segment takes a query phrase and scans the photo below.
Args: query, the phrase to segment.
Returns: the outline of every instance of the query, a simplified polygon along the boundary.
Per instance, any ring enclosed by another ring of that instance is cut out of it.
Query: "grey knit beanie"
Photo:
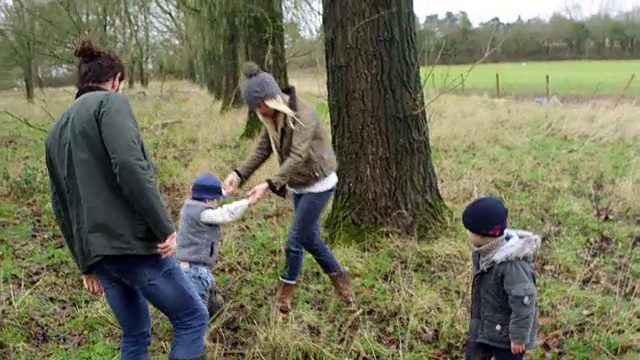
[[[242,94],[245,105],[253,109],[257,107],[261,103],[266,100],[272,99],[282,94],[281,89],[272,75],[261,70],[257,64],[253,62],[244,62],[242,71],[245,78],[242,87]]]

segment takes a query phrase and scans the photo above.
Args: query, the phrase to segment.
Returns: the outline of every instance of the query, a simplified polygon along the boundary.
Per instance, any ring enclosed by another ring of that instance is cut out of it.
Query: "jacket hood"
[[[516,260],[526,260],[531,261],[535,253],[541,245],[541,240],[539,236],[528,231],[508,229],[505,232],[506,243],[497,251],[493,258],[494,263],[498,263]]]

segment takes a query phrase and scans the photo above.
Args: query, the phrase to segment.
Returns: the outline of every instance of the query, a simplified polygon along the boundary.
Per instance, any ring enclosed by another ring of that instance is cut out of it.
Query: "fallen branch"
[[[36,125],[31,122],[26,118],[15,114],[7,110],[3,110],[7,115],[16,120],[24,125],[36,130],[46,133],[49,131],[37,125]],[[142,126],[143,129],[154,129],[158,128],[162,129],[167,127],[167,126],[179,123],[182,123],[182,120],[177,119],[175,120],[170,120],[164,121]]]
[[[44,133],[48,133],[48,130],[45,129],[37,125],[32,124],[27,118],[23,117],[21,117],[7,110],[3,110],[6,114],[24,125],[36,130],[38,130]]]
[[[49,111],[49,105],[44,93],[44,90],[42,90],[43,100],[42,98],[43,105],[40,105],[41,110],[47,115],[52,122],[54,122],[56,121],[56,117]]]
[[[144,129],[151,129],[158,128],[162,129],[168,126],[173,124],[182,123],[182,120],[166,120],[168,121],[159,122],[143,126]]]

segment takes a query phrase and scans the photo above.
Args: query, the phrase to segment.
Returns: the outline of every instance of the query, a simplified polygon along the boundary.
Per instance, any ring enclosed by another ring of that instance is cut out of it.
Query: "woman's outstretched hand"
[[[240,182],[240,178],[239,177],[235,172],[231,172],[225,179],[223,185],[223,187],[224,191],[230,195],[233,195]]]
[[[267,182],[263,182],[255,187],[247,193],[247,196],[249,200],[249,205],[253,205],[259,201],[264,195],[269,188],[269,184]]]

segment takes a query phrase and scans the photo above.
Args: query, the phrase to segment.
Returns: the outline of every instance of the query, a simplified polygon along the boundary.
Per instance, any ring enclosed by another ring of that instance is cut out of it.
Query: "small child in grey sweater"
[[[219,206],[220,199],[229,197],[223,190],[221,183],[215,176],[209,173],[204,173],[197,178],[192,187],[191,198],[186,200],[181,210],[177,239],[176,258],[185,275],[189,280],[212,316],[221,309],[221,300],[215,289],[215,280],[209,267],[215,262],[215,247],[220,235],[220,225],[235,221],[246,211],[249,205],[248,199],[239,200],[223,206]]]

